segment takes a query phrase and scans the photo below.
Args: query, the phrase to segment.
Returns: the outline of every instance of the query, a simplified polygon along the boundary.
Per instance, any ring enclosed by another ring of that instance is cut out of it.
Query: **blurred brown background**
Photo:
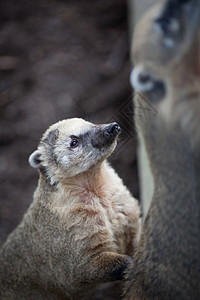
[[[38,173],[28,165],[28,157],[34,151],[43,132],[47,129],[49,125],[65,118],[74,117],[81,117],[96,123],[119,122],[122,128],[122,132],[118,146],[110,161],[133,194],[138,198],[138,187],[136,153],[136,141],[132,118],[132,92],[129,82],[129,75],[131,67],[129,55],[127,10],[126,1],[122,0],[82,0],[59,0],[1,0],[0,5],[0,244],[4,241],[7,235],[19,222],[32,200],[32,195],[37,184]]]

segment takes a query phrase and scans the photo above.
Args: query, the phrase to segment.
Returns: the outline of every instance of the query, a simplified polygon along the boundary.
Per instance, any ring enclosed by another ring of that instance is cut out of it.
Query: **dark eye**
[[[79,145],[79,141],[77,139],[73,139],[71,142],[70,146],[72,147],[70,148],[75,148]]]
[[[180,2],[180,4],[186,4],[192,1],[190,0],[180,0],[177,2]]]

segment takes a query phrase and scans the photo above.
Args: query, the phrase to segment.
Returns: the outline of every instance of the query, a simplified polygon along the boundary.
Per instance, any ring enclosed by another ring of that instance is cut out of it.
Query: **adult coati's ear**
[[[33,168],[37,168],[41,167],[41,161],[40,157],[41,155],[39,150],[34,151],[30,156],[29,159],[29,163]]]

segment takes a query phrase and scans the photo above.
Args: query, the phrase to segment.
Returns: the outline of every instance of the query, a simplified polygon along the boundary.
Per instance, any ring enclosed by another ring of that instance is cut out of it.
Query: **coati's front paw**
[[[115,265],[113,270],[110,274],[113,279],[111,280],[124,280],[125,278],[125,272],[130,265],[133,261],[133,260],[130,256],[126,255],[122,255],[122,256],[117,258],[116,265]]]
[[[107,282],[111,281],[122,280],[124,279],[125,271],[129,266],[132,262],[133,260],[130,256],[126,255],[123,255],[112,252],[106,252],[101,254],[102,255],[98,257],[97,263],[97,267],[98,273],[102,279],[100,280],[103,282]]]

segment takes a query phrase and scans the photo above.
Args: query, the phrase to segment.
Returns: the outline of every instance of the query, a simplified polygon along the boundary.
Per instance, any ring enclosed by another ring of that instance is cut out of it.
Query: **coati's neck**
[[[198,179],[200,176],[200,157],[196,152],[199,148],[195,148],[192,142],[192,138],[189,131],[182,129],[182,124],[177,122],[174,124],[167,124],[162,118],[161,119],[158,112],[158,116],[153,117],[158,119],[157,122],[153,122],[144,133],[144,138],[146,145],[148,155],[155,182],[160,182],[167,187],[175,189],[177,193],[181,192],[186,193],[187,189],[190,194],[190,198],[196,192],[199,184]],[[186,199],[182,199],[182,201],[189,201]],[[159,184],[155,185],[159,187]],[[182,187],[182,191],[180,187]]]
[[[165,254],[165,250],[167,255],[167,249],[171,249],[170,252],[175,253],[180,252],[180,266],[184,262],[189,265],[184,270],[190,270],[190,266],[194,266],[191,257],[196,261],[196,266],[200,266],[200,259],[199,255],[200,247],[200,189],[200,156],[196,153],[191,141],[191,136],[182,127],[178,122],[173,124],[167,124],[158,113],[157,117],[143,130],[145,143],[154,179],[155,187],[154,194],[149,213],[147,215],[146,221],[151,223],[151,229],[148,229],[149,225],[146,226],[146,231],[151,230],[151,234],[147,234],[146,242],[149,248],[153,247],[150,242],[149,238],[159,243],[158,251],[162,251],[162,258]],[[166,258],[166,264],[173,265],[173,254]]]
[[[153,174],[155,186],[154,192],[150,208],[145,218],[142,233],[142,237],[135,258],[136,264],[135,269],[137,269],[137,264],[145,252],[144,261],[140,264],[142,277],[137,280],[147,281],[147,285],[155,283],[153,287],[157,292],[159,299],[169,299],[165,296],[170,294],[170,299],[199,299],[191,296],[199,293],[200,267],[200,165],[200,159],[199,155],[197,156],[190,144],[190,140],[178,126],[172,129],[165,127],[161,125],[149,128],[149,137],[146,136],[146,146]],[[155,299],[151,294],[151,296],[144,299]]]
[[[42,186],[43,190],[54,189],[57,193],[62,195],[66,198],[75,199],[82,196],[86,198],[89,194],[92,194],[97,197],[101,197],[101,199],[104,195],[104,191],[103,186],[105,183],[106,178],[105,177],[105,170],[107,167],[108,162],[104,161],[87,170],[87,171],[72,177],[64,177],[59,181],[55,187],[51,186],[49,182],[44,180],[46,179],[42,177],[40,179],[40,186]]]

